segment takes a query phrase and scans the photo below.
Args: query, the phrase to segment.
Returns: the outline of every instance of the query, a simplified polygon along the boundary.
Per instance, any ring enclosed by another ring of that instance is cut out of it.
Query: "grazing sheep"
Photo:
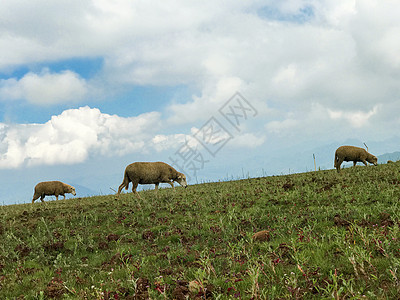
[[[48,181],[46,182],[41,182],[36,185],[34,191],[33,199],[32,200],[32,204],[40,197],[40,201],[44,202],[44,200],[45,196],[49,196],[53,195],[56,196],[56,200],[58,200],[58,196],[60,195],[64,196],[64,200],[65,198],[65,193],[72,193],[75,197],[76,193],[75,188],[72,186],[59,181]]]
[[[155,189],[157,193],[159,183],[168,183],[174,188],[173,182],[175,181],[185,188],[187,187],[186,177],[184,174],[177,171],[169,165],[163,162],[136,162],[127,166],[124,173],[124,178],[122,184],[119,186],[116,198],[119,198],[120,192],[124,187],[127,191],[130,181],[133,184],[132,189],[133,193],[140,197],[136,190],[138,184],[155,184]]]
[[[377,165],[377,157],[371,154],[364,149],[362,148],[351,146],[341,146],[336,150],[335,155],[334,167],[336,168],[338,172],[340,171],[340,167],[343,161],[353,161],[353,166],[355,166],[357,162],[363,162],[365,166],[367,166],[367,162]]]

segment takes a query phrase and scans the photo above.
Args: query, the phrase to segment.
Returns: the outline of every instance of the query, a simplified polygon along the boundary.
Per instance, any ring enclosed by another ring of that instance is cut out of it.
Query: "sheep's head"
[[[75,196],[76,196],[76,192],[74,187],[73,186],[69,186],[69,193],[71,193]]]
[[[186,176],[182,173],[179,173],[176,180],[177,183],[186,188],[187,186]]]
[[[374,164],[375,166],[379,165],[377,163],[377,157],[373,155],[370,155],[370,157],[368,157],[367,161],[370,163]]]

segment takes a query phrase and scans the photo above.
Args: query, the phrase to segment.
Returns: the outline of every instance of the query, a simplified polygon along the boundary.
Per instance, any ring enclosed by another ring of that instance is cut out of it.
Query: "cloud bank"
[[[0,99],[7,100],[16,100],[25,99],[29,102],[39,105],[58,104],[68,102],[78,102],[83,99],[84,99],[88,92],[89,87],[85,80],[75,73],[67,70],[60,73],[52,73],[45,69],[40,74],[29,72],[20,79],[13,78],[0,80]]]
[[[190,135],[181,133],[175,134],[162,134],[163,123],[160,112],[150,112],[134,117],[123,118],[116,115],[103,114],[99,109],[86,106],[78,109],[72,109],[66,110],[59,115],[53,117],[47,122],[43,124],[30,124],[8,125],[0,122],[0,169],[15,168],[26,166],[72,164],[82,163],[92,156],[121,156],[134,153],[147,153],[167,151],[175,152],[186,141],[191,141],[192,147],[201,147],[194,137],[200,129],[192,127]],[[264,139],[248,133],[236,134],[229,146],[235,148],[241,148],[254,147],[262,143]],[[210,143],[217,143],[217,140]]]
[[[70,109],[57,116],[53,116],[46,124],[32,124],[12,125],[0,124],[0,145],[1,153],[0,160],[0,168],[14,168],[24,166],[66,164],[71,164],[83,162],[91,155],[124,155],[130,153],[148,151],[157,146],[158,141],[153,141],[153,137],[156,133],[160,123],[160,113],[152,112],[140,115],[136,117],[124,118],[114,115],[103,114],[97,109],[86,106],[78,109]],[[168,144],[163,146],[168,149]]]

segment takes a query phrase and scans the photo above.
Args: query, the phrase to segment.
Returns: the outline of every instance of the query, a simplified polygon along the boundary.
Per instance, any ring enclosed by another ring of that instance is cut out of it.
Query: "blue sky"
[[[151,161],[162,160],[167,162],[186,143],[208,162],[195,174],[190,174],[194,182],[225,179],[244,175],[257,176],[306,171],[313,169],[312,153],[319,151],[320,166],[332,169],[331,157],[334,149],[347,141],[362,147],[364,142],[374,146],[369,150],[377,155],[398,150],[400,67],[399,19],[396,13],[400,5],[394,2],[333,0],[235,1],[190,3],[186,1],[144,1],[119,0],[111,2],[98,0],[49,2],[44,0],[22,1],[3,0],[0,5],[2,20],[0,27],[0,179],[7,183],[0,187],[0,195],[6,203],[28,202],[35,183],[45,180],[64,180],[96,193],[104,193],[119,186],[125,165],[138,160]],[[240,130],[232,126],[218,111],[238,92],[253,107],[257,114],[240,118]],[[197,138],[207,124],[222,125],[220,135],[210,138],[216,145],[224,145],[216,155],[210,155]],[[13,193],[7,191],[21,185],[22,177],[25,190]],[[187,164],[185,172],[193,173]]]
[[[86,99],[90,106],[94,106],[98,108],[103,112],[109,114],[116,114],[123,117],[126,117],[151,111],[153,106],[157,106],[157,110],[163,110],[167,104],[167,101],[184,101],[191,98],[191,94],[187,87],[182,85],[170,86],[153,86],[132,85],[120,87],[109,99],[105,97],[99,100],[91,98]],[[25,76],[28,72],[35,72],[39,73],[44,69],[56,74],[67,70],[74,72],[84,79],[89,80],[101,73],[103,62],[102,58],[93,58],[76,58],[49,63],[45,62],[32,66],[25,66],[15,69],[12,73],[6,74],[1,74],[0,79],[6,80],[12,78],[19,80]],[[18,123],[44,123],[50,119],[53,115],[58,114],[67,109],[77,107],[76,104],[65,103],[58,105],[40,105],[32,104],[21,99],[23,101],[8,103],[5,101],[0,103],[3,112],[1,121],[6,121]]]
[[[292,22],[302,24],[306,23],[310,21],[314,18],[314,7],[305,3],[301,7],[297,7],[296,11],[287,11],[283,10],[278,6],[271,5],[259,8],[257,12],[259,16],[268,20],[274,20],[280,22]]]

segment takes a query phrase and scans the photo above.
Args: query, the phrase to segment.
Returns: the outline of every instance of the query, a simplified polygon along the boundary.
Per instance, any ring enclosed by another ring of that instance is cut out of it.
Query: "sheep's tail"
[[[124,174],[124,176],[123,183],[126,191],[127,189],[128,191],[129,184],[130,180],[129,182],[129,178],[126,171]]]
[[[129,178],[126,171],[125,170],[123,182],[121,184],[118,189],[117,196],[116,194],[116,199],[118,199],[122,189],[125,188],[127,191],[129,184]]]

